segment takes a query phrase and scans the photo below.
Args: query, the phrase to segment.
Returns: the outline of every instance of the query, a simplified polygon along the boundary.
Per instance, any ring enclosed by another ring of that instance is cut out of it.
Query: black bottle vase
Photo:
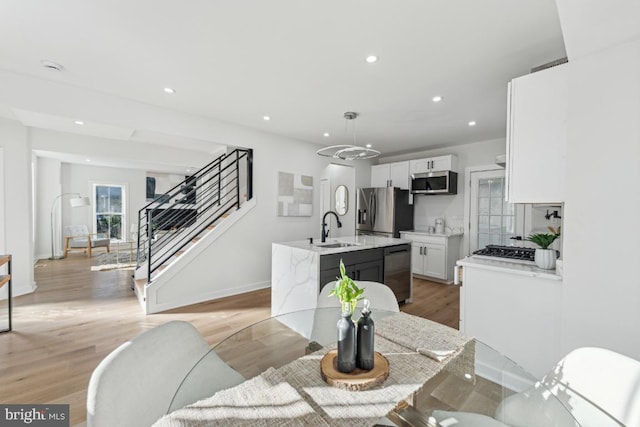
[[[370,316],[370,305],[369,300],[364,300],[364,306],[361,317],[358,321],[357,330],[357,349],[356,364],[358,368],[365,370],[371,370],[374,366],[374,336],[375,334],[374,323]]]
[[[355,370],[356,366],[356,328],[351,318],[351,313],[348,311],[343,311],[340,319],[337,324],[337,333],[338,337],[337,344],[337,370],[343,373],[349,373]]]

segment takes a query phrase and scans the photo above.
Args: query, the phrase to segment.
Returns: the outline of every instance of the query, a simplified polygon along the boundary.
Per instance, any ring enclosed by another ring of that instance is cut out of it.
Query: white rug
[[[101,254],[97,257],[97,261],[98,265],[91,266],[91,271],[104,271],[120,269],[130,270],[134,270],[136,265],[136,261],[129,261],[129,253],[125,252],[120,253],[118,258],[116,253],[113,252]]]

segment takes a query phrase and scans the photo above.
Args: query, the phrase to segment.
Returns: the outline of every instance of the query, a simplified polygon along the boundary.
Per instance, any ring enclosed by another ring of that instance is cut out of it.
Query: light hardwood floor
[[[13,332],[0,334],[0,403],[60,403],[71,404],[71,425],[83,425],[86,419],[85,409],[87,386],[91,373],[102,359],[119,345],[144,331],[171,320],[191,321],[211,346],[246,326],[270,316],[270,290],[266,289],[152,315],[144,315],[130,288],[130,271],[90,272],[91,260],[81,254],[72,254],[67,259],[58,261],[42,260],[35,267],[35,278],[39,289],[34,293],[16,298],[14,302]],[[424,317],[457,328],[459,315],[458,287],[414,279],[414,302],[400,307],[403,311]]]

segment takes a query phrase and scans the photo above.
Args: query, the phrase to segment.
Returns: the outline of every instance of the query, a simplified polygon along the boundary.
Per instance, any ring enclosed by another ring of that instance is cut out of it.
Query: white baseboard
[[[245,293],[262,289],[269,288],[271,285],[270,281],[263,281],[237,287],[218,290],[210,292],[192,295],[188,298],[157,304],[150,302],[153,298],[148,292],[146,296],[146,314],[152,314],[157,313],[171,309],[204,302]]]

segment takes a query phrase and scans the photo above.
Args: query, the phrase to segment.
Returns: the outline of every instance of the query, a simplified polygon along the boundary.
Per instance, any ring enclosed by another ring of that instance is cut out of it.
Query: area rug
[[[118,257],[117,253],[112,252],[108,253],[100,254],[96,259],[96,265],[91,266],[91,271],[105,271],[121,269],[126,270],[134,270],[136,265],[136,261],[129,261],[129,253],[125,252],[121,252]]]

